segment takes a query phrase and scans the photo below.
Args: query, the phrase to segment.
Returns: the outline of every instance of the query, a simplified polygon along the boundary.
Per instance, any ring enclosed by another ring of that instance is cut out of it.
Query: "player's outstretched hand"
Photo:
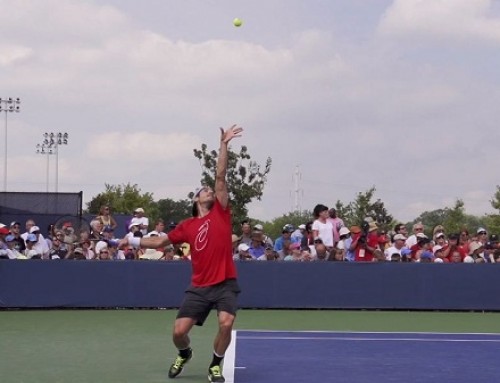
[[[221,127],[220,129],[221,133],[221,142],[226,143],[230,141],[235,137],[241,137],[241,134],[243,130],[243,128],[238,126],[236,124],[232,126],[229,129],[225,130]]]
[[[128,247],[128,238],[125,237],[125,238],[120,239],[118,243],[118,249],[122,249],[126,247],[127,245]]]

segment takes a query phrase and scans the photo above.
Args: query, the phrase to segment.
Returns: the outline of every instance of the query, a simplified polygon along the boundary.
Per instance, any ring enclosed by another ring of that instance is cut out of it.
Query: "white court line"
[[[454,335],[458,336],[463,335],[482,335],[487,336],[500,337],[500,333],[479,333],[457,332],[408,332],[386,331],[352,331],[348,330],[344,331],[313,330],[308,330],[304,331],[298,330],[260,330],[258,329],[248,330],[239,330],[237,331],[241,332],[274,333],[307,333],[305,334],[315,333],[324,334],[322,333],[331,334],[402,334],[431,335]]]
[[[236,332],[234,329],[231,334],[231,342],[226,351],[225,354],[223,366],[223,374],[226,380],[226,383],[234,383],[235,360],[236,340]]]
[[[349,337],[278,337],[280,336],[272,337],[273,336],[265,337],[238,336],[239,339],[260,340],[314,340],[329,341],[333,340],[338,341],[404,341],[427,342],[487,342],[500,343],[500,339],[457,339],[435,338],[421,339],[423,338],[371,338]]]

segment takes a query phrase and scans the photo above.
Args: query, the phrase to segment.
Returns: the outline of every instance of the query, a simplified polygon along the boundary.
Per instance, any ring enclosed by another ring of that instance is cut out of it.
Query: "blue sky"
[[[137,183],[143,192],[152,192],[155,198],[183,199],[199,183],[200,167],[191,150],[204,142],[214,149],[218,144],[218,127],[238,123],[245,128],[244,136],[233,145],[247,145],[254,160],[263,164],[269,155],[274,161],[262,201],[251,204],[251,216],[266,220],[288,213],[297,202],[301,209],[312,209],[317,202],[332,206],[338,199],[347,203],[374,185],[390,213],[401,221],[411,220],[422,212],[453,205],[457,198],[463,199],[468,214],[491,213],[490,201],[499,182],[496,170],[500,162],[499,133],[500,2],[491,0],[416,0],[284,1],[158,0],[128,1],[14,0],[3,6],[0,20],[0,97],[21,97],[21,114],[8,114],[8,191],[46,191],[47,157],[36,153],[36,144],[43,142],[43,132],[69,132],[69,144],[59,148],[58,191],[83,191],[86,202],[104,189],[104,184]],[[55,190],[55,155],[49,158],[49,190]],[[300,168],[299,194],[294,193],[294,170]],[[234,17],[243,19],[243,26],[237,29],[231,24]]]

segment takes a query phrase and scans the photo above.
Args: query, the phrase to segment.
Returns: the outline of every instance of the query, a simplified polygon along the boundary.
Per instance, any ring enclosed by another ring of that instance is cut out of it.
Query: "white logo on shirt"
[[[210,219],[209,219],[203,223],[200,227],[196,236],[194,246],[195,244],[195,249],[196,251],[200,251],[204,249],[207,245],[208,241],[208,233],[209,229]]]

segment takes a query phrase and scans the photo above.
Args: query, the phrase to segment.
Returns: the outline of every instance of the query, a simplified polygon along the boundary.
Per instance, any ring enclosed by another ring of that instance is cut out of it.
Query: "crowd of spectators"
[[[441,224],[433,228],[431,237],[425,234],[426,229],[422,223],[413,224],[411,235],[404,224],[397,224],[391,232],[384,232],[373,219],[366,218],[362,225],[345,226],[343,220],[337,216],[335,209],[319,204],[313,210],[314,220],[301,224],[296,228],[290,224],[285,225],[280,236],[273,241],[264,233],[262,225],[251,225],[249,221],[242,222],[242,236],[233,235],[234,259],[240,261],[264,260],[271,261],[300,261],[305,262],[316,261],[355,262],[410,262],[433,263],[500,263],[500,247],[497,235],[488,233],[487,229],[479,227],[471,235],[466,227],[455,233],[448,233]]]
[[[430,237],[425,234],[426,229],[422,223],[413,224],[411,235],[404,224],[397,224],[391,232],[382,231],[376,222],[368,218],[359,226],[355,225],[347,227],[333,209],[319,203],[313,210],[313,220],[296,226],[289,224],[285,225],[280,236],[273,239],[266,234],[261,224],[252,225],[249,219],[241,222],[240,232],[232,235],[233,255],[235,261],[284,261],[387,262],[456,263],[500,263],[500,249],[498,236],[481,227],[474,230],[471,235],[465,227],[458,233],[448,233],[442,225],[435,226]],[[123,249],[118,249],[118,240],[114,235],[117,224],[108,206],[103,206],[98,214],[90,223],[90,229],[76,232],[69,222],[58,230],[53,224],[47,228],[47,236],[43,235],[33,219],[27,219],[23,230],[20,222],[12,222],[8,225],[0,224],[0,259],[31,259],[54,260],[63,259],[86,260],[139,260],[190,261],[189,244],[185,243],[154,249],[134,249],[131,245]],[[137,208],[127,223],[127,236],[164,236],[176,226],[175,222],[166,223],[161,219],[156,220],[152,231],[143,208]]]

